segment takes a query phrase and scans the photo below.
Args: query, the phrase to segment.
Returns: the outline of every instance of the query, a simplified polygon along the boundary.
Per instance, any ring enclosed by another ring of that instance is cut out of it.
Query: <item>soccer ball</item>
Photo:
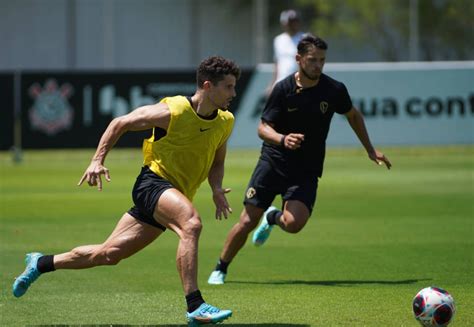
[[[437,287],[428,287],[419,291],[413,299],[413,310],[416,320],[418,320],[422,326],[428,327],[435,326],[447,326],[452,319],[455,313],[455,306],[453,297],[446,291]]]

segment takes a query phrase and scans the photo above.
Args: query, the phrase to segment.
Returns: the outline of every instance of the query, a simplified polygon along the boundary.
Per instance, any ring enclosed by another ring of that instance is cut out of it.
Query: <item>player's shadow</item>
[[[119,324],[90,324],[78,325],[58,324],[53,325],[30,325],[27,327],[89,327],[188,327],[188,324],[179,324],[141,325]],[[272,323],[250,324],[239,324],[225,323],[218,326],[227,327],[310,327],[310,325],[304,324],[279,323],[274,324]],[[218,325],[210,324],[206,326],[216,326]]]
[[[238,324],[226,323],[224,322],[223,324],[219,324],[219,326],[226,327],[310,327],[310,325],[304,324],[279,323],[277,324],[268,323],[254,324]],[[156,327],[184,327],[188,325],[186,325],[156,325]],[[212,324],[210,325],[205,325],[208,326],[218,326],[216,325]]]
[[[322,281],[300,280],[287,280],[265,281],[260,282],[256,281],[232,280],[225,282],[232,285],[232,283],[239,284],[251,284],[274,285],[301,285],[324,286],[341,286],[362,285],[369,284],[392,285],[400,285],[413,284],[422,281],[432,280],[429,277],[424,279],[416,279],[394,280],[334,280]]]

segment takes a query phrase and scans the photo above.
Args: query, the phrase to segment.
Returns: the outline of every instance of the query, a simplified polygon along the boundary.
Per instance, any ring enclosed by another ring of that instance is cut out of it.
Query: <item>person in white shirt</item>
[[[280,17],[280,22],[284,32],[275,37],[273,42],[275,67],[273,78],[268,88],[267,93],[270,93],[275,83],[281,80],[291,74],[295,73],[298,69],[295,58],[297,51],[297,45],[304,33],[300,31],[300,15],[294,10],[290,9],[281,12]]]

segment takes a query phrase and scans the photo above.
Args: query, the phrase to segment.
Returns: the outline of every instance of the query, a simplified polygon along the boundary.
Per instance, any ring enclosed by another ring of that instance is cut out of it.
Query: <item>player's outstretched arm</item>
[[[225,194],[230,192],[232,190],[229,188],[223,188],[222,183],[224,175],[224,165],[226,153],[226,142],[216,151],[215,155],[214,160],[208,175],[208,181],[213,193],[213,200],[215,204],[216,208],[215,218],[219,220],[222,219],[222,216],[227,219],[229,214],[232,213],[232,209],[229,204],[226,198]]]
[[[102,184],[101,175],[104,175],[106,180],[110,182],[110,175],[109,171],[104,165],[105,159],[108,153],[123,134],[129,131],[138,131],[150,129],[154,127],[159,127],[166,130],[169,124],[170,116],[169,110],[167,104],[159,103],[159,104],[144,106],[138,108],[126,115],[113,119],[100,139],[99,144],[90,164],[78,183],[79,187],[85,180],[91,186],[97,186],[99,191],[102,190]]]
[[[362,144],[366,150],[370,159],[376,163],[380,165],[385,164],[388,169],[392,167],[391,163],[385,155],[381,152],[375,149],[372,145],[365,125],[363,116],[356,108],[352,107],[350,111],[345,114],[347,118],[349,123]]]

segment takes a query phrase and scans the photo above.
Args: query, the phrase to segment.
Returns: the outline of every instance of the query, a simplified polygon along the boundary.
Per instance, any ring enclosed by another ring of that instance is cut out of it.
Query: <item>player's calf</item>
[[[282,214],[282,218],[279,225],[284,230],[289,233],[295,234],[301,231],[305,225],[305,223],[302,223],[294,220],[288,222],[284,220],[284,216]]]

